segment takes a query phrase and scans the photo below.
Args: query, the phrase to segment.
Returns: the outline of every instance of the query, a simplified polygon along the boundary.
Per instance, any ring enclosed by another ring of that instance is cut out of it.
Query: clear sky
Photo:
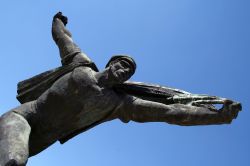
[[[249,119],[250,81],[249,77],[250,61],[250,0],[67,0],[53,1],[49,0],[37,1],[25,0],[19,1],[9,0],[0,2],[0,13],[1,19],[0,34],[1,38],[0,43],[1,52],[0,69],[1,80],[0,93],[0,110],[1,114],[20,104],[16,99],[16,84],[20,81],[60,65],[58,50],[51,37],[51,23],[53,15],[60,10],[69,18],[68,29],[72,32],[74,40],[91,59],[96,62],[98,68],[103,69],[110,57],[115,54],[129,54],[136,60],[138,68],[131,80],[154,83],[182,89],[190,92],[214,95],[225,97],[242,102],[243,110],[231,125],[187,127],[178,126],[161,123],[151,123],[141,124],[132,122],[125,124],[117,120],[100,125],[74,138],[63,145],[56,143],[41,153],[29,159],[28,166],[69,166],[73,165],[100,166],[167,166],[201,166],[250,166],[250,128]]]

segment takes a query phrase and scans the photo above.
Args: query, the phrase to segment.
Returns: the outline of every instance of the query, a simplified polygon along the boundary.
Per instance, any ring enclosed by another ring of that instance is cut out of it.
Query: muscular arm
[[[54,18],[52,24],[52,35],[53,39],[56,43],[57,45],[59,40],[60,39],[64,39],[64,43],[65,42],[73,43],[73,41],[71,37],[72,37],[71,33],[67,30],[63,22],[58,18]]]
[[[67,23],[67,17],[63,16],[60,12],[54,16],[52,24],[52,35],[53,39],[59,48],[61,59],[62,57],[62,62],[68,58],[70,56],[74,54],[79,53],[81,52],[78,46],[73,42],[71,33],[67,30],[65,26]]]
[[[240,105],[235,104],[234,108],[231,106],[224,107],[221,111],[212,111],[207,108],[181,104],[175,104],[167,105],[160,103],[144,100],[138,98],[132,97],[128,97],[124,105],[120,108],[119,113],[119,117],[122,121],[127,122],[131,120],[138,122],[166,122],[171,124],[184,125],[182,126],[199,125],[222,124],[231,123],[232,119],[236,118],[237,114],[240,109]]]

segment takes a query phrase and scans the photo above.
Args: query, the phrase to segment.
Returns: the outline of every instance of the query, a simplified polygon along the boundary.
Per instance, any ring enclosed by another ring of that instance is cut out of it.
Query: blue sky
[[[249,117],[250,81],[249,77],[250,61],[250,9],[250,0],[166,0],[89,0],[53,1],[45,0],[36,2],[27,0],[21,1],[10,0],[5,2],[0,2],[1,27],[0,36],[1,55],[0,68],[1,79],[0,94],[0,113],[3,113],[20,104],[15,98],[16,94],[16,84],[20,81],[42,72],[59,66],[60,62],[58,50],[51,37],[51,23],[53,15],[60,10],[69,18],[68,29],[72,32],[74,40],[91,59],[96,63],[99,68],[103,69],[110,57],[115,54],[129,54],[136,60],[138,68],[131,80],[155,83],[178,88],[195,93],[210,94],[229,98],[241,102],[243,106],[243,110],[231,125],[188,127],[183,127],[161,123],[152,123],[140,124],[132,122],[125,124],[117,120],[100,125],[76,137],[63,145],[57,143],[36,156],[29,159],[28,166],[80,165],[97,166],[101,165],[116,166],[140,165],[147,166],[181,166],[185,165],[192,166],[219,166],[223,165],[232,166],[250,166],[250,132]]]

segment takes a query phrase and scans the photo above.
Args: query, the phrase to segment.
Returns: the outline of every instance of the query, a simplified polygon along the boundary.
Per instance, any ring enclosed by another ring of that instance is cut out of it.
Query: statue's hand
[[[56,18],[60,19],[63,23],[65,26],[68,22],[68,18],[61,13],[63,12],[59,12],[55,15],[54,15],[53,19],[57,19]]]
[[[231,123],[232,120],[237,118],[238,113],[242,110],[242,107],[240,103],[229,100],[224,98],[220,98],[218,97],[217,99],[203,100],[202,99],[200,100],[193,101],[192,100],[191,105],[199,107],[205,107],[209,109],[210,111],[214,111],[218,112],[221,117],[222,118],[224,122]],[[222,104],[222,108],[218,109],[213,105],[216,104]]]
[[[242,107],[240,103],[229,100],[228,99],[215,96],[202,95],[192,94],[184,94],[182,95],[174,96],[173,99],[175,103],[187,104],[190,105],[198,107],[205,107],[211,110],[212,111],[217,111],[222,115],[226,117],[231,120],[236,118],[238,114],[238,112],[242,110]],[[215,105],[222,105],[222,108],[218,109]]]
[[[231,101],[230,100],[226,100],[224,103],[223,107],[220,109],[220,113],[224,116],[224,118],[228,119],[229,121],[233,119],[237,119],[236,118],[238,114],[238,112],[242,110],[242,107],[240,103]]]

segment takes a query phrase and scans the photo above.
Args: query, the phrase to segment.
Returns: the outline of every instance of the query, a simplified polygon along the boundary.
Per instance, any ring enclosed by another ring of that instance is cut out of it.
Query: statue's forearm
[[[205,125],[216,124],[229,123],[232,121],[229,119],[227,119],[222,116],[219,112],[211,111],[207,108],[191,106],[182,104],[175,104],[167,105],[155,102],[148,101],[140,99],[138,99],[132,100],[131,98],[131,100],[127,102],[120,114],[122,120],[127,121],[132,120],[138,122],[166,122],[171,124],[184,125],[182,126],[197,125]]]
[[[60,54],[62,61],[64,61],[63,59],[68,56],[68,55],[73,54],[80,51],[79,47],[73,42],[70,32],[67,30],[64,24],[61,19],[55,18],[54,17],[52,24],[52,33],[53,39],[57,45],[59,49],[60,53]]]
[[[66,38],[64,39],[68,38],[71,38],[71,34],[70,33],[66,28],[62,21],[60,19],[56,18],[54,18],[52,24],[52,36],[55,42],[58,44],[58,40],[61,39]]]

